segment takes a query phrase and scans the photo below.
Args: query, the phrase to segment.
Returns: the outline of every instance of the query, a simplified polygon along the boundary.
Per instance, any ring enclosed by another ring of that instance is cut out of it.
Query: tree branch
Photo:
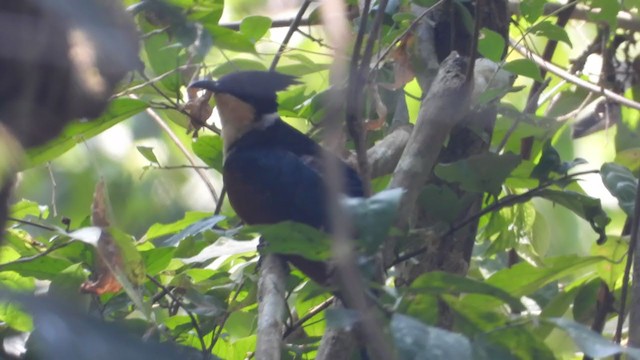
[[[436,163],[442,147],[451,130],[464,116],[468,110],[472,84],[468,82],[465,76],[469,59],[461,57],[453,51],[442,63],[434,81],[421,105],[416,124],[402,155],[394,172],[389,188],[401,188],[405,190],[396,216],[398,220],[396,226],[402,229],[406,228],[420,190],[430,176],[432,169]],[[395,253],[396,241],[391,238],[385,246],[384,259],[385,266],[393,261],[393,257]]]
[[[522,55],[530,59],[551,73],[567,81],[594,93],[605,97],[622,105],[638,110],[640,110],[640,103],[624,97],[610,90],[598,85],[582,79],[570,73],[556,65],[543,59],[538,55],[518,44],[514,41],[510,39],[511,46]]]
[[[281,360],[282,336],[284,328],[284,321],[286,314],[285,296],[286,284],[286,273],[283,261],[277,255],[269,254],[263,257],[261,262],[260,277],[258,283],[258,317],[257,334],[256,357],[261,360]]]

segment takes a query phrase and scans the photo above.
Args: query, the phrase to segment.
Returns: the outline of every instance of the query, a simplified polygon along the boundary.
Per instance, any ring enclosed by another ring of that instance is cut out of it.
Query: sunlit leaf
[[[494,297],[501,300],[510,306],[515,311],[523,311],[524,308],[519,299],[510,295],[509,293],[501,289],[485,283],[472,279],[466,277],[444,272],[430,272],[419,276],[411,285],[410,289],[422,292],[426,291],[431,294],[442,294],[446,293],[450,294],[469,293],[482,294]]]
[[[237,32],[227,28],[216,25],[205,24],[205,28],[211,34],[214,47],[221,49],[249,53],[256,53],[254,43],[249,38],[249,37],[240,32]]]
[[[222,171],[223,155],[223,142],[221,137],[216,135],[207,135],[203,136],[199,136],[192,144],[192,149],[197,156],[209,166],[221,172]]]
[[[137,146],[136,148],[140,154],[144,156],[146,159],[152,163],[159,164],[159,162],[156,156],[153,151],[153,147]]]
[[[160,237],[174,234],[179,232],[183,230],[193,224],[203,219],[211,217],[211,213],[207,212],[187,212],[181,220],[176,221],[172,223],[165,224],[157,223],[152,225],[147,231],[144,237],[147,240],[151,240]]]
[[[14,218],[21,219],[30,216],[45,219],[49,216],[49,207],[45,205],[41,205],[36,202],[25,199],[22,199],[11,206],[10,212],[10,216]]]
[[[572,191],[560,191],[548,189],[544,189],[537,192],[536,195],[561,205],[565,207],[584,219],[588,221],[592,228],[599,236],[596,242],[603,243],[606,239],[606,226],[610,223],[611,219],[607,215],[602,208],[600,199],[594,198]]]
[[[481,29],[481,36],[478,42],[478,52],[483,56],[495,62],[499,62],[502,60],[502,56],[504,52],[505,42],[504,38],[496,32],[486,28]]]
[[[567,45],[572,46],[572,44],[566,31],[566,30],[554,24],[549,21],[543,21],[538,23],[531,27],[529,31],[534,34],[545,37],[550,40],[552,40],[566,43]]]
[[[542,15],[544,10],[544,5],[548,2],[545,0],[530,0],[526,1],[523,1],[519,3],[520,8],[520,12],[529,23],[533,23]]]
[[[264,37],[265,35],[271,27],[272,21],[269,17],[261,16],[249,16],[244,18],[240,24],[240,31],[250,39],[254,43]]]
[[[532,60],[528,59],[517,59],[508,62],[504,65],[503,69],[512,73],[523,76],[531,78],[537,81],[543,81],[538,67]]]
[[[204,248],[201,252],[194,256],[189,258],[183,259],[182,260],[185,264],[200,263],[223,256],[233,255],[257,251],[258,239],[256,239],[249,241],[238,241],[223,237],[221,237],[214,243]]]
[[[161,243],[162,246],[174,246],[180,243],[184,239],[188,237],[196,235],[204,231],[212,229],[217,223],[224,219],[224,216],[218,215],[215,215],[193,223],[178,233],[163,241]]]

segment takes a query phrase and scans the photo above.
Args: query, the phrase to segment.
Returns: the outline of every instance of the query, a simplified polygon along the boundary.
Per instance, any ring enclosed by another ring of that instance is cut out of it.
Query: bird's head
[[[273,123],[277,118],[277,92],[285,89],[289,86],[298,83],[295,77],[275,72],[257,71],[242,71],[226,75],[216,80],[203,80],[192,83],[189,87],[203,89],[213,92],[216,102],[216,106],[222,123],[223,137],[226,148],[232,144],[248,131],[257,128],[264,128]]]

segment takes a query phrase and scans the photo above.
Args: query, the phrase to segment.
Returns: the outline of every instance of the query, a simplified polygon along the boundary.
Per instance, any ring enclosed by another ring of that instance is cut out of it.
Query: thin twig
[[[277,65],[282,55],[286,49],[288,44],[292,37],[302,20],[304,14],[311,3],[311,0],[305,0],[301,6],[296,16],[293,20],[284,39],[280,47],[273,60],[269,69],[271,71],[275,71]]]
[[[406,35],[413,31],[420,21],[427,15],[437,7],[447,0],[440,0],[423,11],[419,16],[414,19],[407,29],[397,36],[381,54],[375,64],[372,68],[375,69],[379,67],[381,63],[396,46]]]
[[[54,251],[67,246],[75,242],[73,241],[67,241],[67,242],[56,244],[48,248],[44,251],[40,253],[27,257],[23,257],[7,263],[0,264],[0,272],[4,268],[8,266],[17,264],[26,263],[47,255]]]
[[[190,69],[190,68],[199,66],[201,65],[190,64],[188,65],[184,65],[177,67],[158,76],[154,78],[150,79],[145,77],[145,82],[128,88],[119,93],[112,96],[111,99],[114,99],[120,97],[126,96],[132,93],[145,87],[156,83],[173,74],[178,71]]]
[[[622,105],[638,110],[640,110],[640,103],[624,97],[610,90],[598,85],[582,79],[569,73],[565,70],[550,62],[545,61],[538,55],[520,45],[516,44],[512,39],[510,43],[513,48],[522,55],[528,58],[551,73],[567,81],[594,93],[604,96],[609,99]]]
[[[199,325],[197,320],[191,311],[187,309],[181,301],[170,291],[161,283],[151,275],[146,275],[147,278],[152,282],[159,288],[166,293],[166,294],[173,301],[181,308],[182,308],[189,317],[200,342],[203,355],[208,356],[206,343],[204,341],[204,336],[207,335],[203,333]]]
[[[307,321],[312,318],[316,315],[329,307],[335,301],[335,297],[332,296],[326,300],[311,309],[301,318],[293,324],[284,332],[283,336],[283,340],[289,336],[296,330],[302,326]]]
[[[48,171],[52,186],[51,203],[52,207],[53,217],[57,217],[56,195],[57,185],[53,172],[52,166],[51,162],[47,162],[46,166]]]
[[[214,335],[208,349],[208,351],[210,354],[222,333],[224,325],[228,319],[231,314],[231,311],[226,311],[218,325],[218,330],[216,334],[214,331]],[[244,278],[239,284],[233,297],[229,303],[229,307],[236,301],[244,284]]]
[[[194,158],[191,154],[182,143],[178,137],[159,115],[152,109],[148,108],[146,111],[147,113],[169,137],[183,154],[192,166],[194,166],[194,169],[201,178],[209,190],[216,204],[219,200],[219,199],[214,186],[210,179],[208,178],[207,173],[203,169],[195,168],[197,165]],[[138,99],[138,97],[134,95],[130,95],[131,98]]]
[[[504,197],[500,200],[486,207],[480,211],[461,222],[442,235],[442,237],[447,237],[463,228],[474,221],[489,213],[521,202],[536,195],[536,193],[557,183],[563,182],[575,178],[575,177],[590,174],[595,174],[601,172],[598,170],[588,170],[563,176],[559,178],[548,181],[540,185],[521,194]],[[389,266],[389,268],[422,254],[428,250],[428,246],[424,246],[408,253],[397,257]]]
[[[51,226],[41,224],[33,222],[27,220],[19,219],[11,217],[7,217],[7,220],[35,227],[45,230],[56,232],[60,231],[58,229]]]

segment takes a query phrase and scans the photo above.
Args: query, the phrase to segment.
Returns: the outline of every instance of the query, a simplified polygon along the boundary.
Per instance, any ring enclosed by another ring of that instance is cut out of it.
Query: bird
[[[189,84],[190,88],[203,89],[212,92],[222,125],[221,133],[224,155],[222,175],[228,198],[232,207],[243,222],[250,225],[273,224],[286,221],[302,223],[327,232],[331,231],[330,217],[328,211],[325,163],[326,156],[333,156],[339,165],[344,182],[344,195],[348,197],[364,197],[361,179],[356,170],[340,159],[326,150],[312,139],[285,122],[278,114],[277,93],[299,83],[296,77],[273,71],[240,71],[225,75],[216,80],[202,80]],[[331,267],[328,263],[310,260],[298,255],[287,255],[283,257],[310,278],[322,285],[330,285]]]

